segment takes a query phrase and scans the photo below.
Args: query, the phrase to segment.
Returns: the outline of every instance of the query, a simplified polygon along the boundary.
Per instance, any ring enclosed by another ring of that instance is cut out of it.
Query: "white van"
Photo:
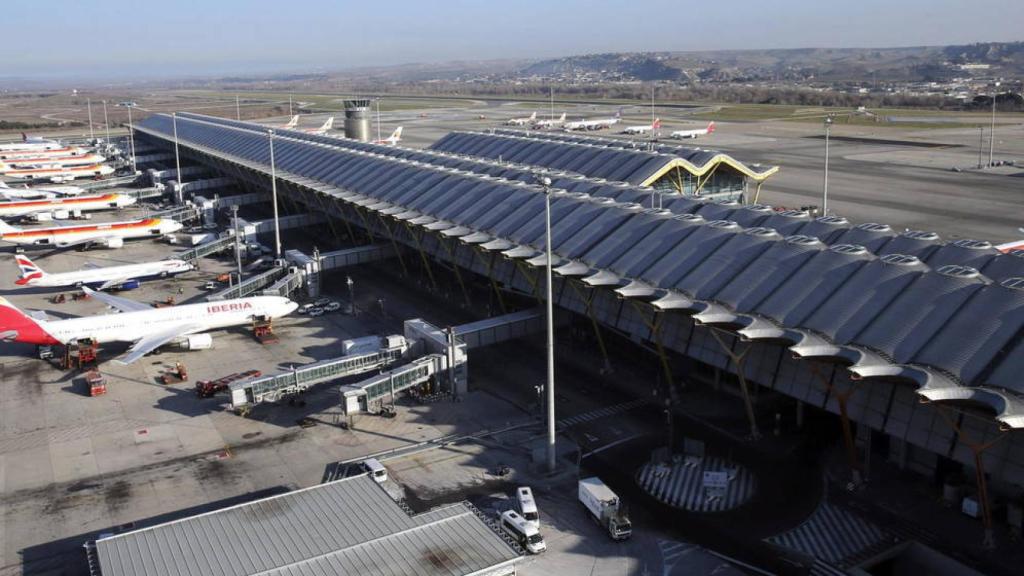
[[[546,545],[536,526],[527,521],[514,510],[509,510],[500,514],[499,519],[500,525],[503,532],[511,537],[530,553],[534,554],[538,554],[546,550]]]
[[[516,490],[516,499],[517,507],[519,512],[525,520],[533,525],[538,529],[540,528],[539,516],[539,512],[534,499],[531,488],[527,487],[518,487]]]
[[[374,481],[380,483],[386,482],[388,478],[387,469],[376,459],[372,458],[363,461],[362,464],[364,468]]]

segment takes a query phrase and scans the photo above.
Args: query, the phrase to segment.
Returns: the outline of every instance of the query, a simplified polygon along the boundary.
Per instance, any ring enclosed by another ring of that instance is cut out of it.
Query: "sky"
[[[0,27],[7,57],[0,62],[0,78],[141,78],[345,70],[355,67],[458,60],[529,59],[600,52],[837,47],[888,47],[1024,40],[1024,0],[859,0],[848,2],[825,0],[735,0],[720,2],[681,0],[418,0],[343,1],[339,0],[51,0],[4,3]]]

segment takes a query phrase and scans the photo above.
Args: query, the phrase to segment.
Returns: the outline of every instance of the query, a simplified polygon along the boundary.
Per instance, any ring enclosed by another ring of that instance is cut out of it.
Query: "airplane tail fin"
[[[334,119],[334,117],[329,117],[325,122],[320,129],[321,130],[323,131],[327,131],[331,129],[333,125]]]
[[[5,183],[7,182],[0,181],[0,189],[7,189],[10,187]],[[2,166],[2,163],[0,163],[0,166]]]
[[[28,284],[33,280],[41,278],[46,274],[41,268],[34,263],[27,257],[23,255],[15,255],[15,259],[21,274],[18,280],[14,281],[16,285],[23,286]]]
[[[535,121],[537,116],[537,112],[535,111],[533,111],[529,118],[529,121]]]
[[[388,139],[389,140],[394,142],[398,142],[400,140],[403,129],[403,126],[398,126],[392,134]]]
[[[12,226],[1,220],[0,221],[0,238],[7,234],[14,232],[19,232],[20,230],[19,228]]]
[[[564,111],[559,120],[561,122],[565,122],[566,118],[566,114]]]
[[[284,127],[289,129],[294,127],[297,126],[299,119],[299,115],[294,115],[290,120]]]
[[[652,123],[652,129],[656,130],[661,128],[661,122],[660,118],[656,118]]]
[[[715,130],[715,122],[711,121],[708,126],[707,129],[708,134],[712,134]]]
[[[57,344],[60,343],[45,331],[41,321],[34,319],[17,308],[5,298],[0,297],[0,341],[8,341],[23,342],[43,345],[48,344]]]

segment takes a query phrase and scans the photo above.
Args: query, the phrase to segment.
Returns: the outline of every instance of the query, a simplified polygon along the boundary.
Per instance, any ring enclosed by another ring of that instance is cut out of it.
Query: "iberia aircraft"
[[[179,222],[171,219],[146,218],[138,220],[104,223],[88,225],[64,226],[41,228],[18,228],[0,221],[0,241],[4,241],[27,246],[42,247],[52,246],[61,248],[94,244],[108,248],[121,248],[125,239],[152,238],[159,238],[182,229],[183,225]]]
[[[39,165],[78,166],[92,164],[98,164],[103,162],[107,159],[99,154],[91,153],[79,155],[68,155],[40,156],[29,158],[17,158],[0,161],[0,173],[15,169],[28,168]]]
[[[136,203],[136,198],[122,194],[111,193],[109,194],[81,196],[66,198],[4,202],[0,202],[0,217],[6,218],[19,217],[42,213],[49,213],[66,210],[97,211],[111,209],[119,209]]]
[[[57,148],[37,149],[11,150],[4,151],[0,149],[0,160],[9,162],[20,161],[24,162],[27,159],[37,159],[37,161],[44,161],[55,157],[74,156],[84,156],[91,153],[83,148],[66,146],[62,146]]]
[[[162,346],[173,343],[186,343],[191,348],[197,348],[196,343],[203,342],[208,348],[211,338],[200,334],[208,331],[249,324],[258,316],[271,319],[287,316],[299,306],[283,296],[260,296],[213,302],[157,308],[133,300],[95,291],[84,286],[83,291],[120,312],[116,313],[57,320],[35,318],[20,311],[4,298],[0,297],[0,341],[18,342],[39,345],[66,344],[89,338],[98,343],[122,342],[131,344],[129,350],[114,361],[123,364],[129,364]]]
[[[36,187],[31,188],[26,185],[22,188],[11,188],[4,182],[0,182],[0,196],[5,200],[53,199],[52,198],[76,196],[83,194],[86,189],[76,186],[49,186],[44,188]]]
[[[93,164],[82,166],[63,166],[56,164],[42,164],[27,168],[7,170],[5,176],[16,179],[29,180],[49,180],[55,182],[61,182],[73,180],[82,177],[100,177],[112,174],[115,170],[108,165],[98,164]]]

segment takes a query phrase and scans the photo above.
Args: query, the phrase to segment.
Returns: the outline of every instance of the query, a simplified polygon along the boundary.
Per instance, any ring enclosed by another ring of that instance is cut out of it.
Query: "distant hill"
[[[770,50],[743,50],[692,52],[619,53],[582,55],[537,61],[517,70],[519,76],[568,76],[583,77],[594,75],[607,79],[679,81],[685,79],[726,82],[786,80],[855,81],[940,81],[955,77],[981,73],[1012,77],[1024,77],[1024,42],[992,43],[970,45],[868,49],[862,48],[835,49],[821,48]]]

